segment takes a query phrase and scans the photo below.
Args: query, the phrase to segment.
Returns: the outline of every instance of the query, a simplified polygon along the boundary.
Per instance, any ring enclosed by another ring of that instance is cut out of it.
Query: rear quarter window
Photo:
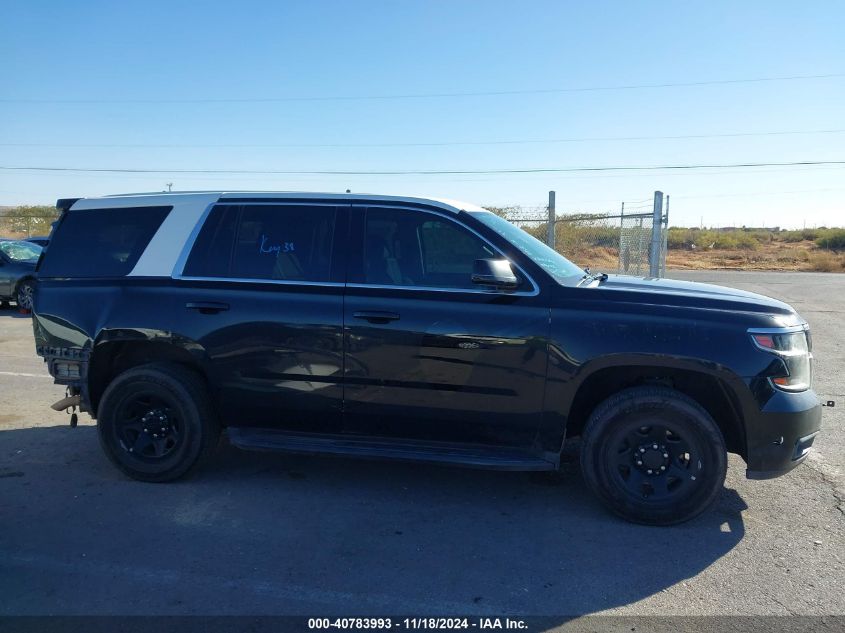
[[[171,210],[171,206],[151,207],[107,208],[72,211],[67,212],[56,229],[38,270],[39,277],[84,278],[124,276],[131,272],[148,244]]]

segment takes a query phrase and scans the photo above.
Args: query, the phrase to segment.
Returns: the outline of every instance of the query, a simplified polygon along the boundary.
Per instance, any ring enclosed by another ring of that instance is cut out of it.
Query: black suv
[[[223,428],[232,444],[243,448],[415,460],[511,470],[557,470],[564,438],[580,436],[583,474],[588,486],[617,514],[639,523],[668,524],[690,519],[708,507],[722,490],[728,451],[742,455],[750,478],[772,478],[803,461],[820,427],[820,404],[811,388],[812,360],[808,325],[789,305],[763,296],[716,286],[667,280],[588,274],[518,227],[479,207],[451,201],[364,195],[220,192],[138,195],[58,201],[62,213],[39,265],[34,312],[35,343],[56,381],[70,389],[63,406],[79,406],[97,419],[102,448],[118,468],[135,479],[158,482],[180,478],[212,454]]]

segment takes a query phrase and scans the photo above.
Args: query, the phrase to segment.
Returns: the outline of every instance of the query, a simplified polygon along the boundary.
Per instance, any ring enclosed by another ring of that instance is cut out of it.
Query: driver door
[[[549,329],[549,311],[529,278],[514,292],[495,292],[478,287],[470,281],[474,260],[502,256],[495,247],[457,220],[454,215],[415,207],[354,206],[347,288],[344,305],[344,430],[353,434],[421,440],[528,447],[534,438],[542,413]]]

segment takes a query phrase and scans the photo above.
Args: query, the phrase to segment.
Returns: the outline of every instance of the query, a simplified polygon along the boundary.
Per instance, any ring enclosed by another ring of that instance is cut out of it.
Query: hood
[[[645,278],[620,275],[608,275],[607,279],[599,284],[592,284],[590,289],[606,294],[608,299],[660,305],[727,310],[742,312],[753,312],[792,317],[797,317],[794,309],[784,302],[759,294],[728,287],[705,283],[657,278]]]

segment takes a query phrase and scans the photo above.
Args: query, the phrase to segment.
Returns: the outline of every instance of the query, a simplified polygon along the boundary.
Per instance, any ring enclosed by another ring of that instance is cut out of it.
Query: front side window
[[[364,255],[364,279],[367,284],[420,287],[465,289],[478,288],[471,281],[474,260],[500,257],[486,242],[465,228],[447,219],[434,214],[405,209],[385,208],[369,208],[366,213]]]
[[[210,213],[197,238],[186,263],[183,274],[189,277],[210,277],[257,280],[300,281],[318,282],[330,280],[333,238],[336,214],[336,208],[332,206],[284,205],[217,205]]]

